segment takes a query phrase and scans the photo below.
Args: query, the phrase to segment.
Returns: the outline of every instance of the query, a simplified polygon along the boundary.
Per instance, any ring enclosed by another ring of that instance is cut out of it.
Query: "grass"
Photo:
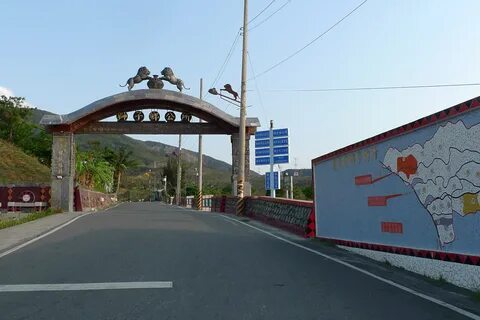
[[[473,292],[472,296],[475,301],[480,302],[480,291],[477,291]]]
[[[435,278],[427,277],[427,280],[432,283],[438,285],[444,285],[448,283],[442,275],[441,275],[437,278]]]
[[[15,219],[0,221],[0,229],[2,229],[10,227],[28,222],[48,216],[54,214],[60,213],[60,211],[50,209],[46,209],[48,210],[33,213],[19,219]]]
[[[0,153],[1,157],[0,166],[0,184],[34,183],[46,183],[50,182],[50,169],[46,166],[42,165],[36,158],[26,154],[19,148],[0,139]]]
[[[383,262],[386,267],[391,268],[392,266],[391,262],[386,259],[383,261]]]

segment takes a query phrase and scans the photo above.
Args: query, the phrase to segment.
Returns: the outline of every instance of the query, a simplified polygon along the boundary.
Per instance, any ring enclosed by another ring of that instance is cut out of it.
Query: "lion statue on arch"
[[[137,74],[133,77],[132,77],[127,80],[125,85],[119,85],[120,87],[124,87],[128,85],[128,90],[130,91],[134,86],[134,85],[139,83],[143,81],[144,80],[149,79],[150,72],[147,67],[143,66],[138,69]]]
[[[183,89],[190,90],[190,88],[186,88],[183,81],[179,78],[178,78],[174,75],[173,70],[169,67],[165,67],[161,72],[162,77],[159,79],[164,80],[165,80],[176,86],[181,93]]]

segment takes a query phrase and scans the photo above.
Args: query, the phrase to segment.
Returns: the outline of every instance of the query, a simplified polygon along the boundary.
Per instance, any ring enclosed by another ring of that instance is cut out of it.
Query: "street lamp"
[[[219,95],[221,99],[230,103],[236,106],[236,107],[240,107],[240,101],[236,100],[238,99],[238,93],[232,89],[232,88],[230,84],[224,84],[224,89],[220,89],[218,92],[216,88],[212,88],[208,90],[209,93],[213,95]],[[227,92],[232,96],[228,96],[224,94],[223,94],[223,92]]]

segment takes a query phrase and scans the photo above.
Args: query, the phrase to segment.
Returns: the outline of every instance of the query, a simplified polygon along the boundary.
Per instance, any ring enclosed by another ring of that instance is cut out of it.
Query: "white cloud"
[[[5,95],[3,96],[11,97],[9,96],[14,96],[14,95],[13,91],[5,87],[0,86],[0,96]]]
[[[0,96],[4,95],[4,96],[8,97],[13,96],[15,96],[14,92],[10,89],[5,87],[0,86]],[[34,105],[28,101],[25,101],[24,105],[31,108],[36,108],[36,105]]]

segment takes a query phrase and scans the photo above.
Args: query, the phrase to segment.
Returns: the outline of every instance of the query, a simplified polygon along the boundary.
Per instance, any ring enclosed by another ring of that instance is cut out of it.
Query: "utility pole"
[[[182,136],[180,133],[179,138],[178,154],[177,173],[177,178],[176,197],[176,205],[178,206],[180,205],[181,195],[181,140]]]
[[[242,65],[241,88],[240,118],[239,139],[239,166],[238,170],[237,191],[237,195],[241,200],[244,196],[245,170],[246,132],[246,106],[247,64],[247,55],[248,33],[247,25],[248,23],[248,0],[244,0],[244,8],[243,31]]]
[[[203,154],[202,135],[200,134],[198,138],[198,188],[197,209],[202,211],[203,207],[203,193],[202,195],[203,189]],[[203,98],[203,78],[201,78],[200,81],[200,91],[199,96],[201,101]],[[202,119],[199,119],[199,122],[202,123]]]

